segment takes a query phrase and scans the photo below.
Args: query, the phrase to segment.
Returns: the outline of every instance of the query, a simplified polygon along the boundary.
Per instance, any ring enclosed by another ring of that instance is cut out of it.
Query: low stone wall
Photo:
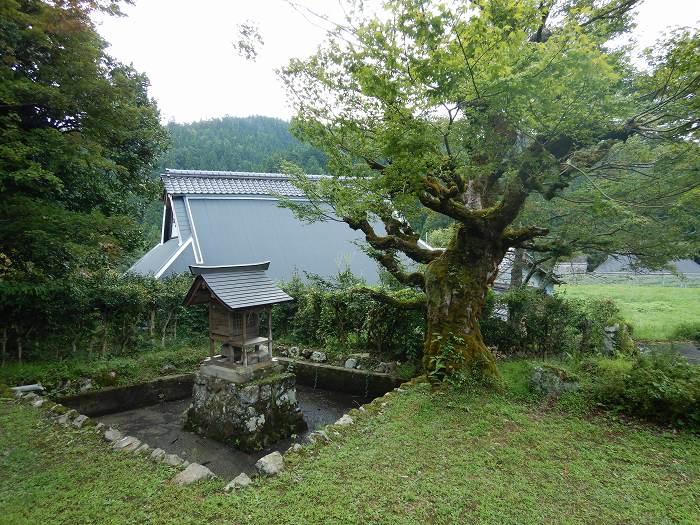
[[[81,394],[59,398],[56,401],[89,416],[96,416],[133,409],[156,404],[162,401],[174,401],[190,397],[192,393],[194,378],[194,374],[184,374],[180,375],[166,376],[153,381],[125,387],[110,387],[94,392],[88,392]]]
[[[343,392],[370,398],[381,396],[401,385],[405,381],[386,374],[354,369],[281,357],[276,357],[278,361],[285,364],[288,370],[295,374],[297,384],[327,390]]]
[[[131,386],[109,387],[98,391],[57,398],[56,401],[89,416],[97,416],[134,409],[156,404],[162,401],[174,401],[187,398],[192,395],[195,374],[182,374],[164,377],[151,381]],[[341,367],[281,357],[275,358],[296,375],[296,383],[314,388],[343,392],[370,398],[380,396],[400,385],[402,380],[385,374]]]

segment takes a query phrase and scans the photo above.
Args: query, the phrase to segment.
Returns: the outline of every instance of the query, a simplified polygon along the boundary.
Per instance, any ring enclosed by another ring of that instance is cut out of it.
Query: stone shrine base
[[[187,411],[186,428],[201,435],[215,439],[236,448],[247,452],[260,450],[279,440],[304,431],[307,427],[297,403],[294,375],[285,371],[283,366],[273,362],[263,367],[229,367],[213,360],[204,363],[195,377],[192,403]]]

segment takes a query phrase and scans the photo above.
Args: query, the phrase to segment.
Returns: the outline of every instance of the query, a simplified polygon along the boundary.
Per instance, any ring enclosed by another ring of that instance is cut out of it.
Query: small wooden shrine
[[[210,357],[203,362],[194,379],[192,403],[188,410],[185,425],[190,430],[246,451],[259,450],[305,429],[306,425],[297,402],[294,374],[286,371],[284,365],[272,359],[271,307],[275,304],[292,301],[291,297],[278,288],[265,273],[271,263],[264,263],[216,267],[190,266],[195,279],[184,301],[185,305],[207,304],[209,312]],[[264,311],[268,314],[266,326],[261,326],[261,315]],[[221,352],[215,353],[216,343],[221,343]]]
[[[185,306],[208,303],[209,320],[210,358],[223,365],[248,367],[263,366],[272,360],[272,336],[271,309],[272,305],[294,300],[277,287],[265,273],[269,266],[269,261],[261,263],[213,267],[201,266],[191,266],[190,270],[196,277],[185,299]],[[261,315],[263,311],[267,313],[267,327],[261,327]],[[216,341],[221,343],[220,353],[215,355]]]

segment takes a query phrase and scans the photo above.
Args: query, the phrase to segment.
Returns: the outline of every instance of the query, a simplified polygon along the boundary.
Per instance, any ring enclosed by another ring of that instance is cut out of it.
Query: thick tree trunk
[[[493,377],[498,375],[493,356],[483,341],[479,326],[479,322],[488,290],[496,276],[498,266],[506,251],[498,242],[491,242],[476,238],[468,238],[461,229],[452,245],[438,258],[427,265],[425,273],[427,304],[427,327],[424,354],[424,366],[429,376],[440,379],[459,371],[466,371]]]

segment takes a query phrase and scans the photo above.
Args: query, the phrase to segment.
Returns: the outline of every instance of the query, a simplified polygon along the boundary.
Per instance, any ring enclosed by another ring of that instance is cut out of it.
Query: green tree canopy
[[[365,234],[369,251],[402,283],[425,291],[428,323],[424,356],[427,370],[448,374],[468,366],[495,374],[493,359],[483,343],[477,322],[489,286],[506,251],[512,247],[562,255],[581,248],[633,252],[659,263],[673,254],[697,252],[698,158],[697,144],[700,37],[680,31],[648,52],[645,67],[636,67],[629,48],[614,48],[610,42],[630,29],[636,0],[495,0],[441,3],[418,0],[389,0],[376,16],[365,17],[360,2],[348,2],[348,23],[337,26],[317,53],[305,60],[294,60],[281,72],[296,108],[294,126],[299,136],[326,153],[332,178],[315,183],[296,170],[296,183],[308,193],[311,204],[287,203],[305,220],[330,220],[329,205],[337,218]],[[446,250],[432,250],[420,243],[417,230],[409,220],[418,208],[424,208],[456,225]],[[402,267],[400,252],[420,265],[417,270]]]
[[[153,194],[158,189],[149,176],[157,157],[164,148],[166,138],[155,104],[147,95],[148,79],[132,68],[116,61],[104,52],[107,44],[95,31],[90,15],[95,9],[119,14],[116,2],[11,0],[0,5],[0,188],[3,203],[0,219],[1,267],[4,274],[14,279],[38,280],[63,276],[81,269],[109,266],[117,263],[124,253],[134,249],[140,241],[128,216],[133,215],[142,198]]]

